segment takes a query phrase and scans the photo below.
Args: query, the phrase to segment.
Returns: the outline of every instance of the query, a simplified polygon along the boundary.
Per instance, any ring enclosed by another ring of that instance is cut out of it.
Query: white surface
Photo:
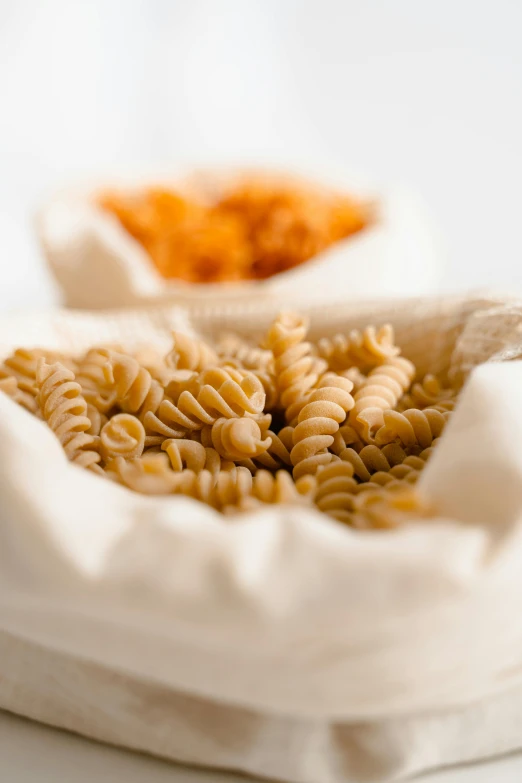
[[[6,783],[55,783],[60,780],[69,783],[91,783],[95,781],[115,783],[214,783],[245,783],[254,779],[223,773],[215,773],[182,767],[108,747],[94,744],[84,739],[26,721],[4,713],[0,713],[0,779]],[[456,768],[418,778],[418,783],[517,783],[522,779],[522,754],[496,761],[470,767]]]
[[[113,165],[138,164],[157,166],[167,161],[217,161],[225,159],[325,162],[349,171],[355,169],[383,183],[412,185],[426,201],[447,240],[450,262],[445,282],[447,288],[497,286],[522,288],[522,234],[519,228],[522,120],[520,97],[522,81],[522,4],[512,0],[440,0],[431,3],[414,0],[329,0],[301,3],[296,0],[269,0],[247,3],[237,0],[174,2],[167,0],[93,0],[88,3],[71,3],[66,0],[0,0],[0,87],[2,114],[0,129],[0,281],[4,306],[33,304],[52,291],[37,266],[38,255],[27,238],[28,214],[51,188]]]

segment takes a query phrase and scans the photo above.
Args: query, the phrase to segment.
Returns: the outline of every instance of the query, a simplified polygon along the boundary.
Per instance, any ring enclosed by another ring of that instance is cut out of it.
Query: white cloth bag
[[[346,290],[353,296],[364,297],[427,294],[436,290],[442,276],[443,262],[439,239],[418,200],[404,188],[378,189],[369,194],[376,204],[376,221],[359,233],[337,243],[305,264],[266,280],[227,284],[194,284],[162,279],[143,247],[127,233],[115,218],[96,205],[96,194],[110,186],[133,188],[160,183],[168,187],[219,188],[223,180],[233,179],[240,171],[216,169],[193,175],[173,171],[170,176],[115,177],[111,180],[73,189],[66,189],[48,200],[38,214],[37,229],[43,251],[63,294],[65,304],[71,307],[89,309],[171,303],[176,303],[193,308],[213,306],[215,302],[232,305],[248,300],[262,303],[277,302],[279,307],[290,296],[303,302],[328,303],[341,300]],[[350,183],[334,178],[333,185],[349,193],[353,190]]]
[[[395,780],[433,766],[459,762],[514,749],[522,744],[515,725],[522,715],[522,411],[522,362],[498,362],[522,355],[522,306],[483,300],[422,301],[333,309],[325,316],[312,309],[313,333],[326,333],[367,323],[392,320],[405,351],[424,373],[429,368],[445,370],[457,378],[488,358],[494,360],[472,371],[453,418],[420,484],[436,504],[439,517],[389,532],[362,532],[344,528],[312,510],[274,507],[230,521],[190,499],[139,496],[68,464],[52,432],[5,397],[0,396],[0,647],[1,653],[0,706],[106,741],[194,763],[231,768],[299,783]],[[180,309],[103,315],[58,313],[6,319],[0,326],[0,352],[29,343],[76,350],[102,338],[132,344],[155,337],[164,345],[173,326],[204,332],[217,328],[211,317],[190,320]],[[259,313],[249,321],[252,333],[265,326]]]

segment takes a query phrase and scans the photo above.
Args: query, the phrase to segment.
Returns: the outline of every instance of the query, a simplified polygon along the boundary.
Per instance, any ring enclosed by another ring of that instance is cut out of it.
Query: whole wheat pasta
[[[402,357],[389,358],[386,363],[376,368],[370,372],[366,381],[355,395],[355,404],[350,414],[350,424],[361,433],[362,439],[369,443],[372,442],[372,432],[383,424],[383,411],[393,409],[401,397],[410,385],[415,373],[415,367],[410,361]]]
[[[191,379],[191,387],[183,389],[174,403],[171,399],[163,399],[156,412],[148,411],[143,420],[148,432],[157,433],[161,436],[172,438],[183,437],[188,431],[200,429],[205,425],[212,425],[219,417],[236,418],[248,413],[261,413],[264,407],[265,395],[261,382],[251,373],[230,368],[215,368],[201,372],[197,378]]]
[[[172,369],[189,370],[198,372],[211,367],[216,367],[219,363],[218,356],[214,349],[203,341],[192,338],[187,335],[177,331],[173,331],[173,348],[165,358],[166,366]]]
[[[115,404],[117,395],[113,385],[109,386],[104,369],[107,362],[107,353],[106,349],[98,348],[92,348],[80,360],[75,377],[81,388],[83,396],[89,404],[96,408],[102,413],[107,413]]]
[[[405,447],[418,445],[424,448],[429,447],[435,438],[440,436],[445,426],[449,414],[440,412],[426,407],[424,410],[410,409],[401,413],[392,410],[383,412],[384,423],[375,433],[375,443],[381,445],[395,441],[402,443]]]
[[[431,408],[439,404],[443,406],[449,404],[449,410],[454,403],[455,391],[449,388],[444,388],[436,376],[429,374],[424,377],[422,382],[413,384],[410,392],[401,399],[398,407],[402,410],[406,410],[412,408]]]
[[[42,416],[59,440],[67,456],[72,462],[95,471],[101,470],[98,464],[100,460],[98,439],[88,434],[91,424],[87,416],[87,404],[81,393],[81,388],[74,378],[74,374],[59,363],[48,365],[42,357],[38,363],[36,374],[36,386],[39,404]]]
[[[311,344],[304,341],[308,331],[308,325],[305,319],[295,314],[287,313],[279,316],[272,325],[264,342],[271,351],[274,358],[274,369],[276,381],[280,396],[280,403],[290,424],[295,419],[303,405],[307,392],[314,387],[327,368],[327,363],[313,356]]]
[[[381,448],[375,445],[366,445],[358,452],[349,447],[342,451],[339,456],[342,461],[350,463],[357,478],[362,481],[369,481],[373,473],[378,472],[389,471],[396,465],[400,465],[408,456],[406,452],[397,444],[389,444]]]
[[[399,355],[390,327],[369,328],[318,346],[307,340],[308,323],[298,314],[288,313],[277,316],[261,346],[230,337],[219,348],[174,332],[174,346],[167,359],[153,346],[129,352],[117,346],[92,348],[78,359],[65,357],[66,365],[56,362],[56,351],[19,348],[0,364],[0,391],[49,424],[74,466],[88,468],[132,491],[153,495],[184,496],[207,504],[220,513],[245,512],[280,503],[313,506],[334,520],[362,529],[390,527],[410,518],[423,518],[424,510],[412,489],[443,434],[444,427],[457,401],[457,393],[429,375],[411,386],[416,369],[408,359]]]
[[[366,371],[384,363],[401,352],[395,345],[393,328],[388,323],[377,330],[371,325],[361,332],[353,329],[348,335],[338,334],[331,338],[324,338],[320,339],[317,346],[319,355],[327,361],[330,369],[336,372],[340,372],[355,367],[360,370]]]
[[[132,459],[142,455],[145,444],[145,430],[140,420],[135,416],[125,413],[120,413],[112,417],[102,428],[100,434],[100,453],[106,463],[116,457],[120,456],[126,459]]]
[[[319,509],[338,521],[347,523],[351,523],[351,514],[354,508],[354,496],[359,485],[354,477],[354,469],[350,463],[338,461],[331,463],[317,472],[317,486],[314,501]]]
[[[294,444],[291,454],[291,459],[294,466],[293,474],[296,479],[305,474],[315,474],[320,466],[326,464],[334,459],[334,455],[327,450],[333,444],[333,435],[339,428],[339,424],[345,420],[347,412],[352,409],[354,402],[351,392],[353,386],[350,380],[328,373],[323,378],[316,389],[308,396],[306,404],[299,413],[298,422],[294,430],[293,437]]]
[[[12,376],[8,376],[8,377],[0,379],[0,390],[20,405],[32,413],[37,413],[39,409],[37,400],[33,393],[25,391],[19,387],[16,377]]]

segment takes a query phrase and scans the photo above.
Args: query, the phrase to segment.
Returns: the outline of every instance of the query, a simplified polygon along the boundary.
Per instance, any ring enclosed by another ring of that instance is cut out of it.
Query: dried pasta
[[[215,345],[175,332],[173,348],[165,357],[152,346],[129,352],[119,346],[93,347],[81,356],[65,357],[41,348],[19,348],[0,364],[0,391],[44,421],[58,438],[69,460],[133,491],[151,495],[181,495],[206,504],[223,514],[252,511],[265,505],[284,504],[314,507],[334,520],[361,529],[384,529],[428,514],[415,492],[415,485],[437,445],[457,401],[457,393],[431,374],[415,381],[415,368],[394,343],[392,327],[369,328],[315,344],[308,339],[308,322],[297,313],[284,313],[277,317],[259,346],[230,335]]]
[[[98,464],[101,458],[98,452],[99,444],[98,439],[88,433],[91,423],[87,416],[87,404],[81,393],[81,387],[75,380],[74,373],[58,363],[48,365],[42,357],[38,363],[35,378],[38,400],[42,416],[59,440],[68,458],[73,462],[83,467],[98,471],[102,470]]]
[[[288,181],[284,178],[267,179],[252,175],[210,198],[208,194],[202,194],[201,200],[171,191],[154,188],[138,193],[106,193],[98,200],[101,206],[117,218],[125,230],[143,246],[162,276],[194,282],[215,282],[266,278],[299,265],[334,243],[363,229],[372,219],[370,205],[306,183]]]

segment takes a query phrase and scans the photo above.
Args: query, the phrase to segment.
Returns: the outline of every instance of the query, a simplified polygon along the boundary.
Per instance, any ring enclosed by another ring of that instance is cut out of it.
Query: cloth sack
[[[342,783],[393,780],[436,766],[471,760],[520,747],[517,724],[522,712],[522,452],[522,363],[513,360],[522,354],[522,304],[477,298],[356,304],[330,309],[310,308],[313,336],[391,320],[400,344],[422,374],[430,369],[467,383],[454,416],[421,479],[421,487],[436,504],[438,517],[391,531],[365,532],[349,529],[310,509],[274,507],[229,520],[191,499],[140,496],[69,464],[53,434],[43,424],[0,394],[0,647],[1,653],[0,706],[105,741],[191,763],[230,768],[297,783]],[[225,317],[170,308],[106,314],[55,313],[6,317],[0,325],[0,355],[17,345],[40,345],[77,351],[103,339],[133,346],[151,339],[167,347],[172,327],[208,334],[228,325]],[[264,329],[269,313],[245,311],[235,324],[251,335]]]
[[[49,199],[39,212],[37,228],[43,251],[63,293],[65,304],[71,307],[91,309],[167,303],[177,303],[193,308],[214,306],[215,301],[233,306],[245,300],[268,303],[277,301],[280,307],[289,297],[298,298],[303,302],[328,303],[339,299],[339,290],[350,290],[352,296],[364,297],[426,294],[437,288],[442,274],[442,255],[436,234],[418,199],[403,188],[374,190],[370,195],[375,204],[375,221],[360,233],[341,241],[303,265],[265,280],[228,284],[194,284],[162,278],[141,245],[126,232],[115,218],[96,206],[95,196],[109,185],[135,188],[153,183],[199,191],[215,190],[242,172],[213,169],[190,175],[175,171],[168,177],[115,178],[108,182],[65,190]],[[332,182],[333,186],[350,193],[353,189],[350,183],[336,177]]]

